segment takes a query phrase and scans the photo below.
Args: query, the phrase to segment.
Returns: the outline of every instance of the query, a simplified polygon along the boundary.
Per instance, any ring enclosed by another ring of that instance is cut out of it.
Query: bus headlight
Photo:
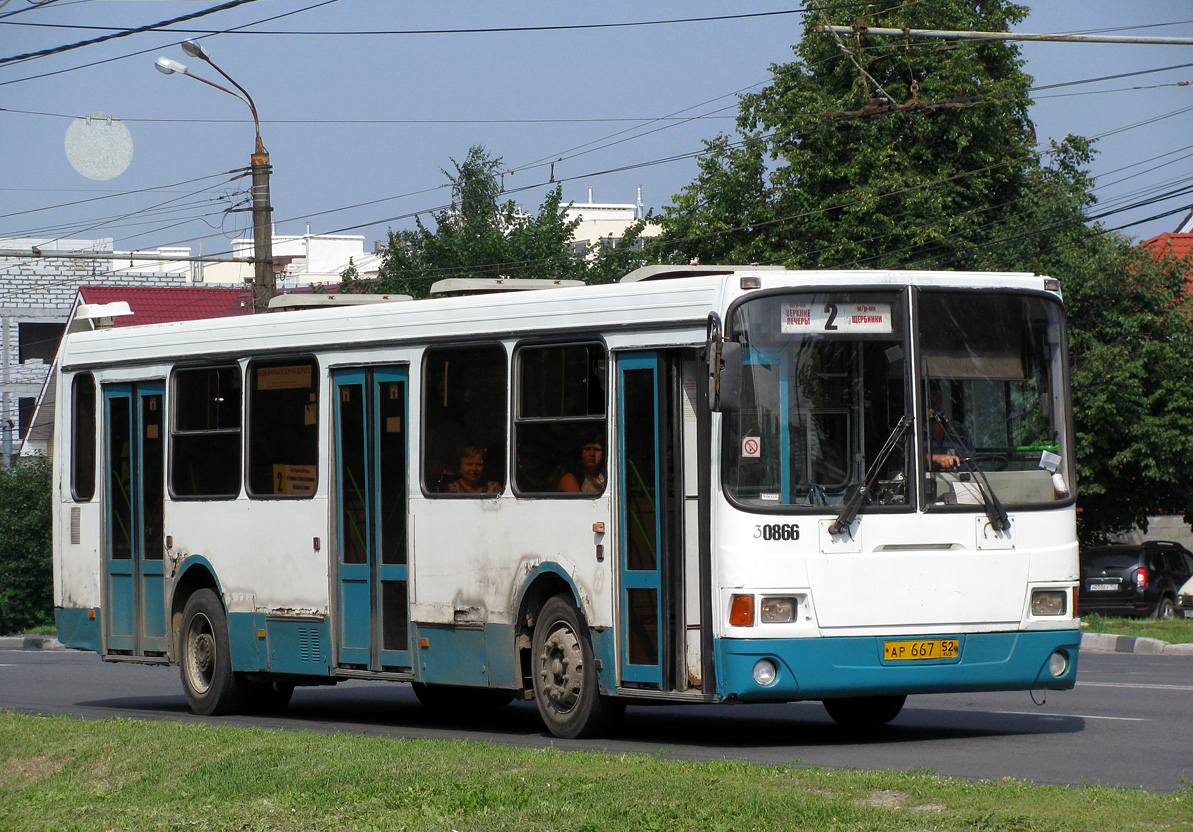
[[[1049,671],[1053,676],[1058,678],[1064,675],[1067,671],[1069,667],[1069,660],[1067,655],[1064,651],[1056,650],[1051,655],[1049,661]]]
[[[760,605],[759,615],[761,623],[789,623],[796,620],[797,600],[793,597],[762,597]]]
[[[761,659],[754,664],[752,676],[755,682],[761,686],[768,686],[774,683],[777,676],[777,669],[774,663],[768,659]]]
[[[1031,612],[1033,616],[1058,616],[1063,615],[1067,612],[1066,592],[1062,590],[1036,590],[1032,591]]]

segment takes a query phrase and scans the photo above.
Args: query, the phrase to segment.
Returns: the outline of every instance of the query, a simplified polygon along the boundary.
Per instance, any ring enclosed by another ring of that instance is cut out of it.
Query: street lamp
[[[273,268],[271,211],[269,185],[271,167],[268,154],[261,139],[259,119],[255,105],[247,91],[215,64],[206,50],[194,40],[182,43],[184,53],[208,63],[240,92],[234,91],[189,72],[186,66],[176,61],[163,57],[158,58],[154,66],[165,75],[180,73],[234,96],[245,102],[252,112],[256,134],[255,150],[251,157],[255,273],[253,291],[254,312],[267,312],[269,300],[276,294]]]

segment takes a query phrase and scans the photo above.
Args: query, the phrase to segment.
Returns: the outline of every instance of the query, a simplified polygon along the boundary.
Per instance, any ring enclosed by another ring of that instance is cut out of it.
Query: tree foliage
[[[1156,260],[1125,237],[1089,221],[1093,182],[1086,169],[1093,152],[1087,140],[1072,136],[1039,151],[1029,113],[1031,80],[1014,43],[922,40],[863,34],[837,37],[813,29],[824,22],[849,25],[858,17],[871,27],[1006,31],[1027,13],[1023,6],[996,0],[943,0],[925,5],[891,1],[834,5],[808,17],[792,63],[772,67],[773,83],[741,99],[736,135],[710,139],[696,179],[663,210],[659,258],[674,262],[779,264],[794,268],[938,268],[1037,272],[1060,278],[1069,310],[1081,525],[1087,538],[1145,523],[1148,512],[1193,510],[1193,384],[1186,380],[1193,348],[1187,262]]]
[[[51,474],[49,460],[37,458],[22,461],[6,469],[0,469],[0,634],[20,633],[32,627],[52,624]]]
[[[560,186],[548,192],[536,215],[523,211],[511,200],[501,201],[502,159],[492,157],[482,146],[473,146],[463,161],[451,160],[455,172],[443,171],[451,183],[452,200],[448,207],[432,214],[434,230],[417,218],[415,230],[392,231],[376,281],[361,281],[353,275],[344,281],[343,290],[399,293],[426,298],[433,281],[451,277],[578,279],[594,283],[607,282],[634,268],[643,257],[634,246],[644,224],[639,222],[613,244],[599,246],[591,259],[575,251],[571,238],[580,220],[568,220]]]

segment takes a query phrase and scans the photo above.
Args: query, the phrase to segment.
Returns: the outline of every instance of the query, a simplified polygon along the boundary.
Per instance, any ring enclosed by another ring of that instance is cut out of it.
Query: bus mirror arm
[[[727,413],[737,413],[740,407],[740,393],[743,369],[741,344],[734,341],[725,341],[720,344],[720,354],[716,401],[716,410]]]
[[[903,435],[912,424],[913,418],[911,414],[904,414],[894,428],[872,463],[862,484],[855,486],[850,498],[837,518],[829,528],[830,535],[838,535],[848,532],[867,494],[876,481],[879,473],[898,444]]]
[[[709,406],[713,412],[737,413],[740,406],[740,394],[742,375],[742,351],[741,344],[735,341],[727,341],[723,338],[720,316],[714,312],[709,315],[707,340],[705,354],[708,362],[709,380]]]

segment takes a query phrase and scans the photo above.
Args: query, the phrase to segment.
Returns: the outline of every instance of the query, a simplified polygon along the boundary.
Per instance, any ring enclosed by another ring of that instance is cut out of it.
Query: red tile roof
[[[1173,233],[1165,232],[1145,241],[1142,245],[1152,249],[1157,258],[1170,254],[1178,259],[1187,259],[1193,251],[1193,234],[1187,233]]]
[[[115,317],[113,326],[130,326],[251,314],[253,310],[250,289],[226,288],[84,286],[79,288],[83,302],[101,304],[127,300],[134,315]]]

